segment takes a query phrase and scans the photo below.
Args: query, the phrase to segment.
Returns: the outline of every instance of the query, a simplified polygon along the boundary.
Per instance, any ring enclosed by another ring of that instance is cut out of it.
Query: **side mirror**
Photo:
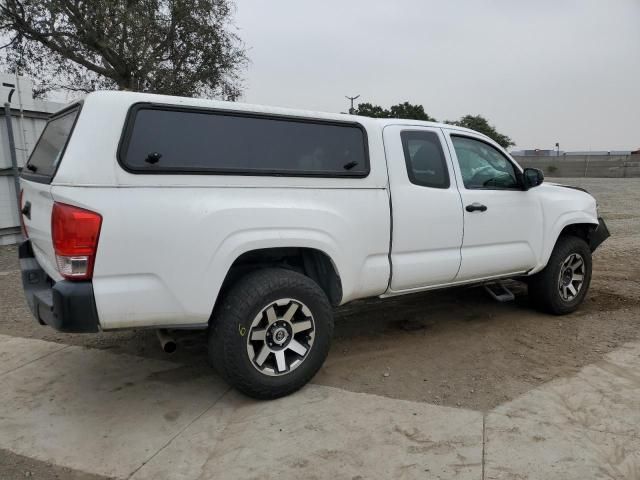
[[[544,175],[542,171],[538,169],[534,168],[525,168],[523,172],[523,177],[524,189],[527,190],[534,187],[538,186],[543,183],[544,179]]]

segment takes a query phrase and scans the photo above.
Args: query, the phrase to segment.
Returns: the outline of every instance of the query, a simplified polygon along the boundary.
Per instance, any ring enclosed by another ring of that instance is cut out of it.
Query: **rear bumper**
[[[592,252],[596,250],[606,239],[610,237],[610,233],[603,218],[599,217],[598,219],[599,223],[595,230],[592,231],[589,238],[590,242],[590,247]]]
[[[23,286],[27,302],[31,311],[40,324],[48,325],[62,332],[77,333],[99,332],[99,324],[93,289],[91,281],[74,282],[63,280],[64,281],[53,282],[39,265],[33,253],[30,241],[28,239],[19,246],[19,255]]]

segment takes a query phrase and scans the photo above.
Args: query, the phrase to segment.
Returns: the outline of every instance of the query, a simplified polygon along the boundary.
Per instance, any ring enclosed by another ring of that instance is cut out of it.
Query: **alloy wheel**
[[[561,298],[565,301],[572,301],[577,297],[581,290],[584,283],[585,273],[585,263],[583,257],[577,253],[571,253],[564,261],[561,266],[558,281],[558,287]]]
[[[308,307],[298,300],[288,298],[284,298],[271,303],[263,308],[253,320],[247,336],[247,352],[252,364],[257,370],[266,375],[273,376],[285,375],[296,369],[308,356],[314,342],[315,326],[313,317]]]

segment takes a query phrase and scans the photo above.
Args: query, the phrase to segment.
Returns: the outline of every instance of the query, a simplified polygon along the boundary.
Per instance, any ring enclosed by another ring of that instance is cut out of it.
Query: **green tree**
[[[364,116],[376,118],[389,118],[390,116],[387,110],[380,106],[364,102],[366,103],[360,103],[354,112],[355,115],[359,115]]]
[[[438,121],[426,113],[422,105],[414,105],[404,101],[403,103],[392,106],[388,109],[369,103],[360,103],[354,113],[359,115],[377,118],[398,118],[431,121]],[[487,119],[480,115],[467,115],[456,121],[446,121],[445,123],[472,129],[488,136],[505,148],[515,145],[511,138],[506,135],[500,133],[489,123]]]
[[[435,118],[429,116],[425,111],[423,105],[415,105],[405,102],[400,104],[394,105],[390,107],[389,112],[391,118],[397,118],[418,120],[429,121],[435,121]]]
[[[53,89],[87,92],[98,88],[112,88],[190,96],[214,96],[234,100],[241,92],[239,72],[247,62],[243,46],[231,27],[233,5],[230,0],[1,0],[0,5],[0,36],[10,39],[0,52],[0,62],[5,68],[33,78],[40,93]]]
[[[479,132],[489,137],[505,148],[515,145],[511,138],[497,131],[494,126],[490,125],[487,119],[480,115],[467,115],[456,121],[446,121],[445,123],[471,129]]]
[[[429,121],[435,121],[435,119],[429,116],[425,111],[423,105],[415,105],[405,102],[400,104],[394,105],[387,109],[380,106],[369,103],[360,103],[354,113],[358,115],[366,116],[376,118],[398,118]]]

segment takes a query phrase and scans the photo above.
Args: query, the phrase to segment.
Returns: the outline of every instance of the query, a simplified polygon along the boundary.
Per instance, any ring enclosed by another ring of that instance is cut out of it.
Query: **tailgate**
[[[22,219],[36,259],[45,272],[54,280],[58,280],[62,278],[57,271],[51,233],[51,217],[53,202],[50,185],[21,179],[22,201]]]
[[[51,233],[51,216],[54,202],[51,192],[51,183],[61,162],[80,110],[80,104],[75,104],[52,116],[47,123],[30,157],[21,174],[21,217],[28,237],[31,241],[32,248],[36,259],[46,273],[55,280],[62,279],[56,268],[56,262]]]

